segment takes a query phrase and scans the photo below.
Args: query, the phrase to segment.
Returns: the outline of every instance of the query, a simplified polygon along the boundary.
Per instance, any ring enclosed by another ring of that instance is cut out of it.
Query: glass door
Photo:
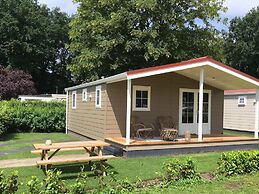
[[[198,122],[199,102],[199,91],[196,89],[180,89],[179,114],[179,135],[183,135],[185,130],[190,130],[192,134],[197,134],[198,132]],[[205,89],[203,97],[204,98],[203,103],[203,134],[210,134],[210,97],[211,91]]]

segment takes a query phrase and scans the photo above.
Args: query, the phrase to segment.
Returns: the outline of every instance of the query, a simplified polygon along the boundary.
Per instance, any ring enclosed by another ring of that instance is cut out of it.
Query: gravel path
[[[0,168],[4,168],[19,167],[32,166],[36,166],[36,161],[40,159],[38,158],[28,158],[24,159],[14,159],[4,160],[0,160]]]

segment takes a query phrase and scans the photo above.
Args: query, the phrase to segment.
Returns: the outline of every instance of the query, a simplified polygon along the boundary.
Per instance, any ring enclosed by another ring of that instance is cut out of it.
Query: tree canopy
[[[70,25],[71,27],[70,36],[71,40],[70,49],[75,56],[69,68],[78,81],[88,81],[96,79],[102,76],[108,76],[128,70],[174,62],[202,56],[209,55],[219,60],[222,58],[221,45],[222,41],[214,27],[210,25],[209,20],[220,20],[219,13],[225,10],[223,6],[224,0],[137,0],[130,1],[125,0],[75,0],[79,5],[78,12],[73,18]]]
[[[69,85],[70,75],[66,68],[71,58],[65,46],[65,44],[69,42],[68,32],[69,28],[68,24],[70,19],[65,13],[63,13],[58,9],[51,10],[44,6],[38,4],[37,0],[0,0],[0,65],[11,68],[20,69],[32,75],[34,82],[39,93],[48,93],[55,92],[57,86],[62,92],[64,87]]]
[[[227,35],[224,48],[226,57],[227,63],[233,67],[258,78],[259,78],[259,6],[256,8],[251,10],[247,15],[242,18],[234,18],[230,23],[229,32]]]
[[[5,69],[1,67],[0,68],[0,99],[3,100],[9,100],[9,99],[18,97],[18,95],[24,95],[35,94],[36,92],[32,79],[31,75],[30,75],[26,73],[21,70],[15,70]]]

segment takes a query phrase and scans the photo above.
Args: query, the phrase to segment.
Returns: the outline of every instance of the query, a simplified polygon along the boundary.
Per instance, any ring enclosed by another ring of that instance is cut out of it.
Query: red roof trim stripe
[[[224,94],[228,94],[243,93],[255,93],[256,91],[256,89],[240,89],[238,90],[226,90],[225,89]]]
[[[166,69],[169,68],[182,66],[194,64],[195,63],[204,62],[208,61],[218,65],[227,69],[234,72],[246,77],[255,81],[259,82],[259,79],[256,78],[238,70],[224,64],[220,62],[215,60],[208,56],[203,56],[205,57],[202,57],[185,61],[180,62],[172,64],[168,64],[164,65],[151,67],[147,68],[139,69],[135,70],[127,71],[127,75],[131,75],[143,73],[150,72],[158,70]]]

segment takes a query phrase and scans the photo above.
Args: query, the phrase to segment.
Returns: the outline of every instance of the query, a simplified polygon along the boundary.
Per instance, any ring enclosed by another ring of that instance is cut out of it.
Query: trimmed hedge
[[[5,132],[9,133],[16,132],[64,132],[65,128],[65,102],[51,102],[31,101],[23,102],[16,100],[11,100],[9,101],[0,101],[0,134]]]
[[[218,164],[218,173],[223,175],[225,176],[229,176],[241,174],[245,174],[253,172],[259,171],[259,150],[254,150],[256,151],[236,151],[225,153],[223,153],[219,159]]]

